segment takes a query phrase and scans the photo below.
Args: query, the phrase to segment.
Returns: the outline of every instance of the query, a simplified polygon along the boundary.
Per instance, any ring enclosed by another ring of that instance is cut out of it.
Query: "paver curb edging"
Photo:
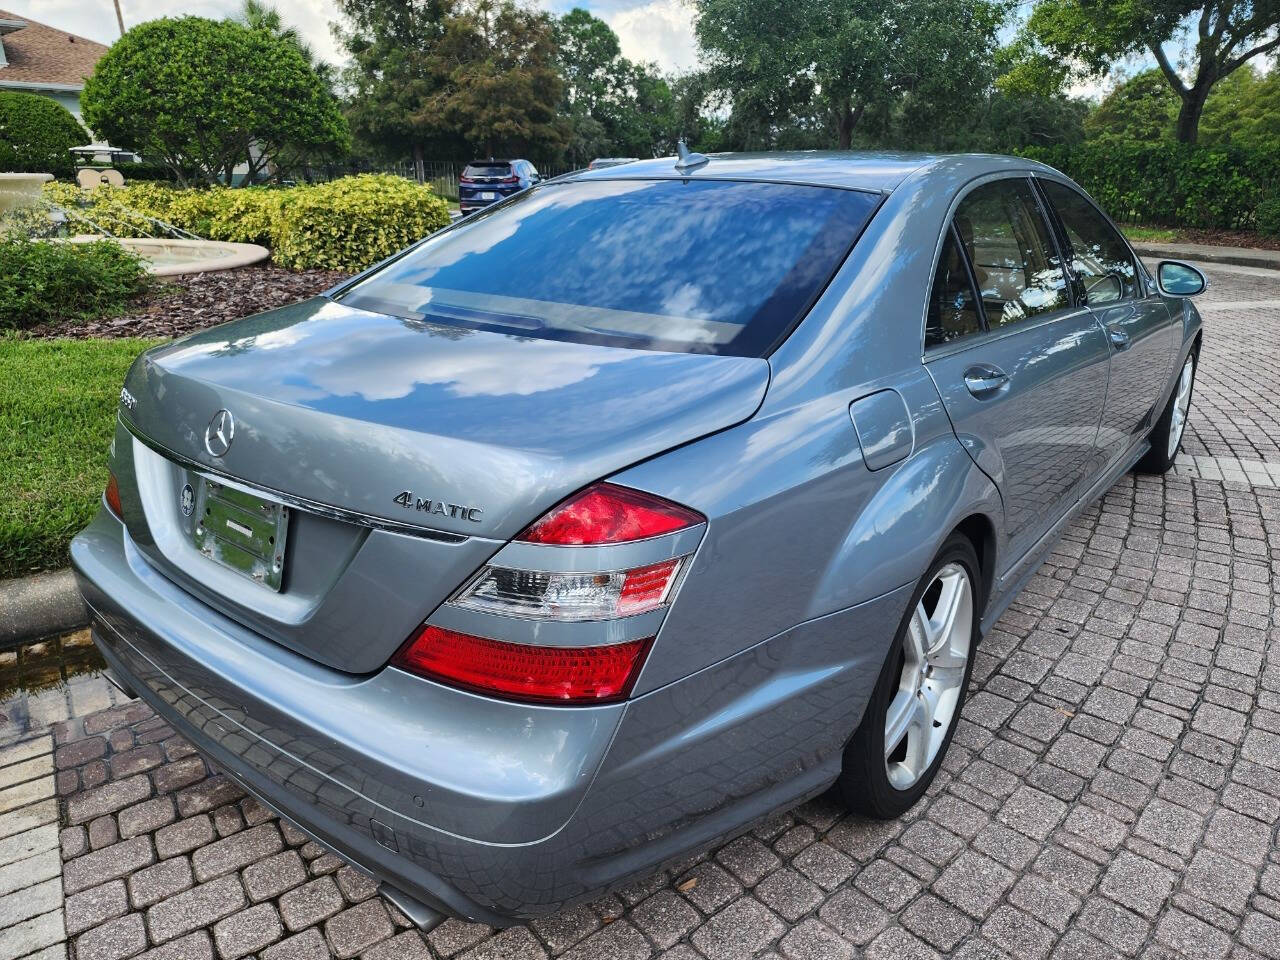
[[[1140,256],[1167,259],[1176,259],[1280,270],[1280,251],[1256,248],[1243,248],[1197,244],[1180,244],[1142,243],[1132,243],[1133,248]]]
[[[86,625],[89,621],[89,615],[71,569],[68,569],[0,582],[0,650],[27,640],[69,631]]]

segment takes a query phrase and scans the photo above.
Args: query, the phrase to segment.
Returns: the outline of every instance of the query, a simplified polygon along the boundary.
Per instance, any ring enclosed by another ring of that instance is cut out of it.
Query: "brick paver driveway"
[[[721,848],[558,917],[502,932],[450,920],[423,939],[374,894],[370,881],[268,814],[218,776],[142,706],[118,707],[58,729],[57,786],[65,798],[61,835],[67,930],[79,960],[116,960],[149,951],[148,957],[416,957],[622,957],[742,958],[769,951],[792,957],[992,956],[1085,958],[1099,956],[1280,957],[1280,860],[1274,843],[1280,796],[1280,659],[1268,643],[1276,636],[1274,584],[1280,539],[1280,276],[1223,267],[1204,305],[1208,338],[1184,465],[1170,478],[1126,478],[1076,523],[979,651],[971,696],[944,771],[928,798],[899,823],[873,823],[846,816],[831,798],[821,798],[763,824]]]

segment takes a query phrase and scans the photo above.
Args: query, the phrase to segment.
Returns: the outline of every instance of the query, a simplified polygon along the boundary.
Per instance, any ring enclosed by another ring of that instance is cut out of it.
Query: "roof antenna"
[[[676,169],[682,171],[695,169],[708,163],[710,158],[703,154],[690,151],[683,137],[677,141],[678,160],[675,164]]]

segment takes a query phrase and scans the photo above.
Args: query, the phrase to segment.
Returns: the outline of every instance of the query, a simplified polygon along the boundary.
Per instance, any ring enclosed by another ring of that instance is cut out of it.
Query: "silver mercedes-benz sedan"
[[[878,818],[903,814],[931,784],[955,730],[977,647],[1069,520],[1128,470],[1168,471],[1187,421],[1202,329],[1188,298],[1206,284],[1194,267],[1165,261],[1151,275],[1109,220],[1073,182],[1046,166],[1011,157],[820,154],[706,157],[686,153],[547,181],[460,222],[320,297],[156,347],[134,363],[122,392],[103,510],[71,547],[99,646],[116,676],[253,795],[381,881],[385,894],[425,927],[450,914],[501,926],[549,912],[747,828],[753,821],[835,786],[853,809]]]

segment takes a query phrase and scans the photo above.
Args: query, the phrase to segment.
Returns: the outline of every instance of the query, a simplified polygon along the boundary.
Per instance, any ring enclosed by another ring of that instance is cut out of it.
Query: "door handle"
[[[975,398],[984,399],[993,395],[1001,390],[1009,381],[1008,375],[998,368],[986,364],[971,367],[964,372],[964,382],[967,389]]]
[[[1131,344],[1131,339],[1129,335],[1122,330],[1115,328],[1108,328],[1108,336],[1111,344],[1116,351],[1122,351],[1128,349]]]

